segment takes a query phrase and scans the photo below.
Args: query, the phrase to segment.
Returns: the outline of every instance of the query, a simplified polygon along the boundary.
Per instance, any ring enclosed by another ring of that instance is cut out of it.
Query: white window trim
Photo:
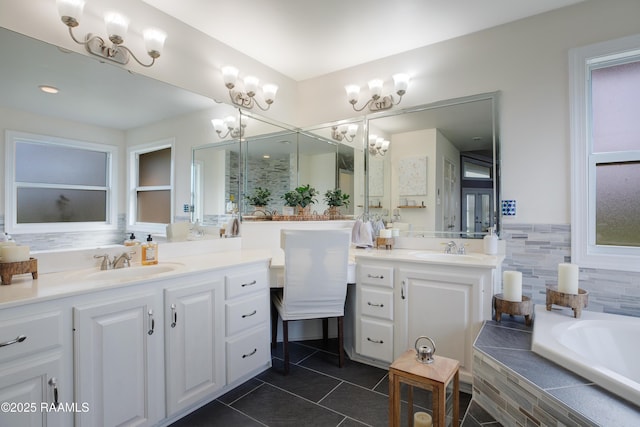
[[[571,242],[571,251],[572,261],[583,267],[640,272],[640,248],[628,247],[599,246],[595,244],[595,186],[593,185],[595,177],[595,161],[608,161],[607,154],[595,154],[590,156],[590,150],[587,142],[590,137],[589,130],[589,105],[587,104],[589,88],[589,66],[605,60],[609,61],[627,55],[640,52],[640,35],[632,36],[573,49],[569,53],[570,124],[571,138],[571,219],[572,223]],[[615,153],[611,159],[616,160],[621,158],[619,153]]]
[[[5,231],[12,234],[88,231],[101,231],[117,229],[117,202],[118,198],[117,189],[117,169],[118,147],[110,145],[93,143],[65,138],[7,130],[5,136]],[[108,153],[107,180],[107,209],[105,222],[75,222],[17,224],[17,185],[15,180],[16,166],[15,154],[16,150],[16,144],[21,141],[40,143],[92,150]]]
[[[127,221],[129,228],[144,231],[148,233],[166,235],[166,224],[149,223],[136,221],[137,215],[137,199],[136,194],[137,188],[138,165],[137,156],[148,152],[157,151],[167,148],[171,148],[171,155],[170,186],[165,186],[157,187],[157,189],[170,189],[170,217],[172,222],[175,215],[175,179],[174,175],[175,167],[175,137],[144,144],[128,147],[128,171],[127,175],[128,191],[129,195],[128,200],[128,217]]]

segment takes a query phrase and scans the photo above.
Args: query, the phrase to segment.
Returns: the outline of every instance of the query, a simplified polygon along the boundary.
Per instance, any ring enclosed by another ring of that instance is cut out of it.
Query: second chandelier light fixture
[[[406,92],[410,78],[408,74],[403,73],[399,73],[392,76],[394,81],[394,91],[398,97],[397,101],[392,94],[390,95],[382,96],[383,85],[384,83],[382,79],[373,79],[368,82],[371,98],[360,108],[356,107],[360,92],[360,86],[356,85],[347,85],[345,89],[347,93],[348,101],[352,106],[354,110],[359,112],[368,107],[370,111],[374,111],[385,110],[397,105],[401,102],[403,96]]]
[[[254,76],[247,76],[243,78],[244,86],[244,91],[236,89],[238,78],[239,70],[232,66],[226,66],[222,68],[223,81],[229,92],[230,97],[233,103],[241,107],[252,109],[255,104],[263,111],[269,110],[274,101],[278,86],[274,84],[264,84],[262,87],[262,96],[267,106],[263,106],[255,97],[258,91],[259,79]]]

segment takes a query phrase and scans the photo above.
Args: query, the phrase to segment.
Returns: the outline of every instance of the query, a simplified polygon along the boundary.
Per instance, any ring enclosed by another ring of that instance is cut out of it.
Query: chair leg
[[[284,363],[284,373],[286,376],[289,372],[289,359],[288,326],[288,321],[283,320],[283,341]]]
[[[344,349],[344,324],[343,319],[345,317],[341,316],[337,318],[338,326],[338,342],[339,350],[338,348],[339,354],[339,367],[342,368],[345,362]]]
[[[328,349],[328,318],[323,318],[322,320],[323,334],[323,345],[325,349]]]

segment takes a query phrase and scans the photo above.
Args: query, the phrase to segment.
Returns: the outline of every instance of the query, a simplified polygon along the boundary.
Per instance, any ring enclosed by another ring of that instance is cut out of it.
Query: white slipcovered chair
[[[336,316],[338,323],[339,367],[344,366],[343,325],[344,310],[346,295],[349,252],[351,233],[350,229],[335,229],[333,230],[281,230],[281,245],[285,255],[284,270],[284,285],[282,293],[272,294],[272,302],[275,309],[272,313],[272,346],[275,346],[277,338],[277,319],[279,315],[283,322],[284,374],[289,373],[288,322],[296,320],[323,319],[323,334],[326,342],[328,319]]]

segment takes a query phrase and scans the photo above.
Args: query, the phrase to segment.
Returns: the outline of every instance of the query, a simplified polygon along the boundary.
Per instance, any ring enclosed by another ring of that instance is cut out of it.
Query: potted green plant
[[[297,187],[295,190],[298,194],[299,198],[298,201],[298,205],[300,208],[300,213],[304,215],[308,214],[311,204],[316,203],[316,197],[319,192],[308,184]]]
[[[283,210],[283,215],[293,215],[294,210],[299,204],[300,197],[299,193],[295,190],[290,190],[281,196],[285,203],[285,207]]]
[[[269,189],[261,187],[256,187],[253,192],[253,193],[249,195],[245,195],[245,199],[247,200],[249,204],[253,206],[257,209],[265,208],[271,200],[271,192]]]
[[[350,203],[350,195],[342,192],[341,188],[337,188],[334,190],[327,190],[324,196],[324,200],[327,204],[329,206],[328,213],[331,216],[336,216],[340,214],[339,209],[341,206],[348,207]]]

